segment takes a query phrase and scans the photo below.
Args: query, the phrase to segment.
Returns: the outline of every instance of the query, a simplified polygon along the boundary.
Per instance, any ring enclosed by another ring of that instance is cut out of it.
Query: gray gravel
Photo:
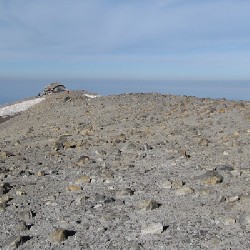
[[[250,166],[249,146],[250,124],[250,102],[245,102],[156,94],[127,94],[94,98],[89,98],[79,91],[72,91],[49,96],[42,102],[35,105],[28,110],[8,120],[3,120],[0,124],[0,246],[4,249],[168,249],[250,249],[250,197],[249,191]]]

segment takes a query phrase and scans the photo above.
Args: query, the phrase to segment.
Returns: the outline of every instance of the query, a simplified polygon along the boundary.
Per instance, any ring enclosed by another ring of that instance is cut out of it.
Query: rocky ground
[[[91,99],[76,90],[47,96],[45,100],[19,115],[7,120],[1,120],[0,129],[0,226],[0,246],[4,249],[193,249],[250,249],[250,189],[250,154],[250,102],[204,99],[192,97],[152,94],[127,94],[95,98]]]

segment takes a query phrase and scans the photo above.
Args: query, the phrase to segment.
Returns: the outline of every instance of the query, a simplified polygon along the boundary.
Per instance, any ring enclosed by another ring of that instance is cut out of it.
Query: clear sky
[[[220,81],[235,80],[233,81],[250,80],[250,0],[244,0],[84,0],[0,0],[0,79],[21,78],[41,78],[45,76],[49,79],[70,78],[106,79],[169,81],[173,80]]]

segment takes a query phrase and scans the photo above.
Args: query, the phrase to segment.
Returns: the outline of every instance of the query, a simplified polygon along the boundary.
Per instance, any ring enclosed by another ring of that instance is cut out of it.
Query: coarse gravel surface
[[[147,93],[125,94],[93,98],[79,91],[71,91],[46,96],[45,100],[12,117],[0,120],[0,249],[6,249],[145,249],[250,249],[250,154],[250,103],[246,101],[229,101],[225,99],[212,99]]]

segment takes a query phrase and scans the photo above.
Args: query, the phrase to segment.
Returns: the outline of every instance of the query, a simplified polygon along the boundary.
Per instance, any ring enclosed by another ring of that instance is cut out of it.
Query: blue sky
[[[231,80],[250,80],[250,0],[244,0],[103,0],[0,0],[0,78],[34,78],[38,79],[45,76],[52,79],[73,77],[78,78],[103,79],[154,80],[214,80],[218,81]]]

